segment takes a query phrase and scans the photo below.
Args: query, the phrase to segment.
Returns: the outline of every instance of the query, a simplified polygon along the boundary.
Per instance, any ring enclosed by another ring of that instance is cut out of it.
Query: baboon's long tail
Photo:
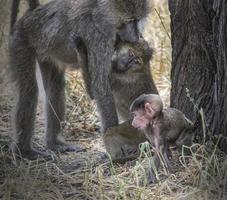
[[[13,29],[14,26],[17,20],[17,17],[19,8],[20,0],[12,0],[11,10],[11,14],[10,29],[10,33],[12,33]],[[40,5],[39,0],[27,0],[29,5],[29,9],[32,10],[39,6]]]

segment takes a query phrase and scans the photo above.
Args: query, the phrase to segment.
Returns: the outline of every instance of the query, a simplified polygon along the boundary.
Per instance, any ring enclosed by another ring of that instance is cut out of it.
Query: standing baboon
[[[104,136],[104,143],[107,151],[111,156],[114,161],[121,161],[123,162],[129,159],[135,158],[137,153],[139,152],[138,149],[139,143],[146,141],[146,137],[144,136],[143,132],[136,130],[133,126],[132,128],[130,120],[132,117],[129,108],[134,99],[144,93],[153,93],[158,94],[158,92],[151,75],[150,66],[149,62],[152,58],[153,50],[142,37],[138,42],[133,44],[127,43],[119,43],[116,48],[112,61],[111,86],[116,106],[119,119],[123,123],[115,127],[109,128]]]
[[[58,138],[61,130],[61,123],[64,119],[65,107],[64,86],[65,82],[64,77],[64,71],[66,66],[73,68],[82,68],[86,85],[90,94],[96,101],[102,124],[102,131],[105,133],[106,129],[118,125],[118,119],[109,80],[109,76],[111,71],[111,60],[117,40],[125,42],[136,42],[139,38],[138,24],[139,20],[145,17],[148,11],[148,0],[61,0],[56,0],[35,8],[30,8],[18,22],[14,24],[16,17],[12,16],[11,28],[9,42],[10,60],[10,64],[13,75],[16,82],[18,97],[14,120],[16,136],[16,144],[23,156],[30,158],[35,158],[41,153],[33,149],[31,144],[31,140],[33,133],[38,92],[35,74],[35,65],[37,60],[41,70],[45,90],[47,95],[46,102],[47,121],[46,136],[46,142],[49,149],[59,149],[62,151],[74,149]],[[18,5],[13,1],[13,7],[19,6]],[[37,2],[37,0],[29,0],[32,2]]]

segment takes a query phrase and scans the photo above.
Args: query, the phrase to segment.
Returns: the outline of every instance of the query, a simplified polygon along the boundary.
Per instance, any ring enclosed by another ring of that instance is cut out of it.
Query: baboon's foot
[[[13,147],[13,151],[14,155],[16,155],[17,158],[25,158],[31,160],[35,160],[41,158],[39,159],[51,160],[53,159],[53,155],[48,153],[39,151],[32,148],[28,149],[22,149],[17,147]]]
[[[69,152],[81,152],[85,151],[85,148],[79,147],[81,146],[76,146],[72,144],[68,143],[64,141],[58,140],[55,141],[47,142],[47,146],[50,150],[55,151],[60,153]]]

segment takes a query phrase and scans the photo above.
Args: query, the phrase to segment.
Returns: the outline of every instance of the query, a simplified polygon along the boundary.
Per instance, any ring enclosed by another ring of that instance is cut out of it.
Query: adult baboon
[[[35,158],[41,153],[33,149],[31,144],[31,140],[33,133],[38,92],[35,74],[35,65],[37,60],[40,66],[45,90],[47,95],[46,106],[47,118],[46,139],[47,147],[54,150],[57,149],[64,151],[73,149],[66,144],[58,137],[61,130],[61,123],[64,119],[65,106],[64,87],[64,72],[66,65],[75,68],[82,68],[86,85],[91,96],[93,96],[97,104],[102,124],[102,131],[104,132],[109,128],[118,124],[118,119],[109,80],[109,75],[111,71],[111,60],[114,50],[114,46],[118,40],[126,42],[135,42],[139,40],[138,21],[146,16],[148,9],[148,4],[147,0],[55,0],[42,6],[30,8],[20,20],[15,24],[16,17],[12,16],[9,46],[10,56],[10,66],[16,82],[18,97],[14,120],[16,137],[16,143],[22,155],[29,158]],[[17,6],[15,1],[13,1],[13,8]],[[37,2],[37,0],[30,0],[30,2]]]

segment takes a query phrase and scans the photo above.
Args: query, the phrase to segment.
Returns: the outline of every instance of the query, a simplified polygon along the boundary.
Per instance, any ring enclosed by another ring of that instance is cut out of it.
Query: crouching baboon
[[[16,81],[16,89],[18,96],[14,119],[15,133],[15,143],[22,156],[32,159],[43,153],[32,148],[31,141],[33,132],[38,93],[37,83],[35,75],[36,61],[38,61],[41,70],[43,82],[46,94],[46,111],[47,115],[46,138],[47,147],[53,150],[67,151],[76,150],[77,149],[67,144],[59,138],[61,130],[61,123],[64,119],[65,107],[64,85],[65,83],[64,76],[65,66],[76,69],[80,67],[83,72],[86,86],[90,94],[96,101],[102,124],[103,131],[118,124],[118,119],[114,101],[109,80],[109,76],[111,71],[111,59],[114,52],[114,45],[119,41],[132,43],[138,41],[139,37],[138,22],[145,17],[148,11],[148,4],[147,0],[75,0],[56,0],[37,7],[33,6],[29,9],[21,19],[16,24],[18,5],[19,0],[14,0],[12,6],[12,10],[11,27],[9,39],[9,46],[10,66],[14,80]],[[39,1],[35,0],[29,0],[31,6]]]
[[[154,94],[143,94],[134,100],[129,110],[132,112],[133,116],[132,126],[137,129],[144,131],[146,137],[149,142],[155,151],[154,162],[157,168],[158,168],[160,164],[161,152],[167,168],[170,169],[170,164],[169,159],[170,151],[169,146],[172,145],[176,146],[179,149],[181,149],[183,145],[190,146],[192,145],[193,138],[193,134],[192,132],[193,128],[193,124],[181,111],[174,108],[169,108],[163,109],[163,104],[159,96]],[[153,171],[149,168],[149,175],[148,179],[151,184],[156,181]]]
[[[150,68],[149,62],[152,58],[153,50],[142,37],[138,42],[133,44],[127,43],[121,43],[117,45],[115,52],[112,59],[111,86],[116,106],[119,119],[123,123],[115,127],[108,129],[104,136],[104,143],[107,151],[111,156],[114,161],[126,161],[131,158],[131,159],[135,158],[137,153],[139,153],[138,148],[139,143],[146,141],[146,137],[144,136],[143,132],[139,131],[132,127],[130,121],[132,117],[129,108],[134,99],[144,93],[158,93],[157,89],[152,78]]]

